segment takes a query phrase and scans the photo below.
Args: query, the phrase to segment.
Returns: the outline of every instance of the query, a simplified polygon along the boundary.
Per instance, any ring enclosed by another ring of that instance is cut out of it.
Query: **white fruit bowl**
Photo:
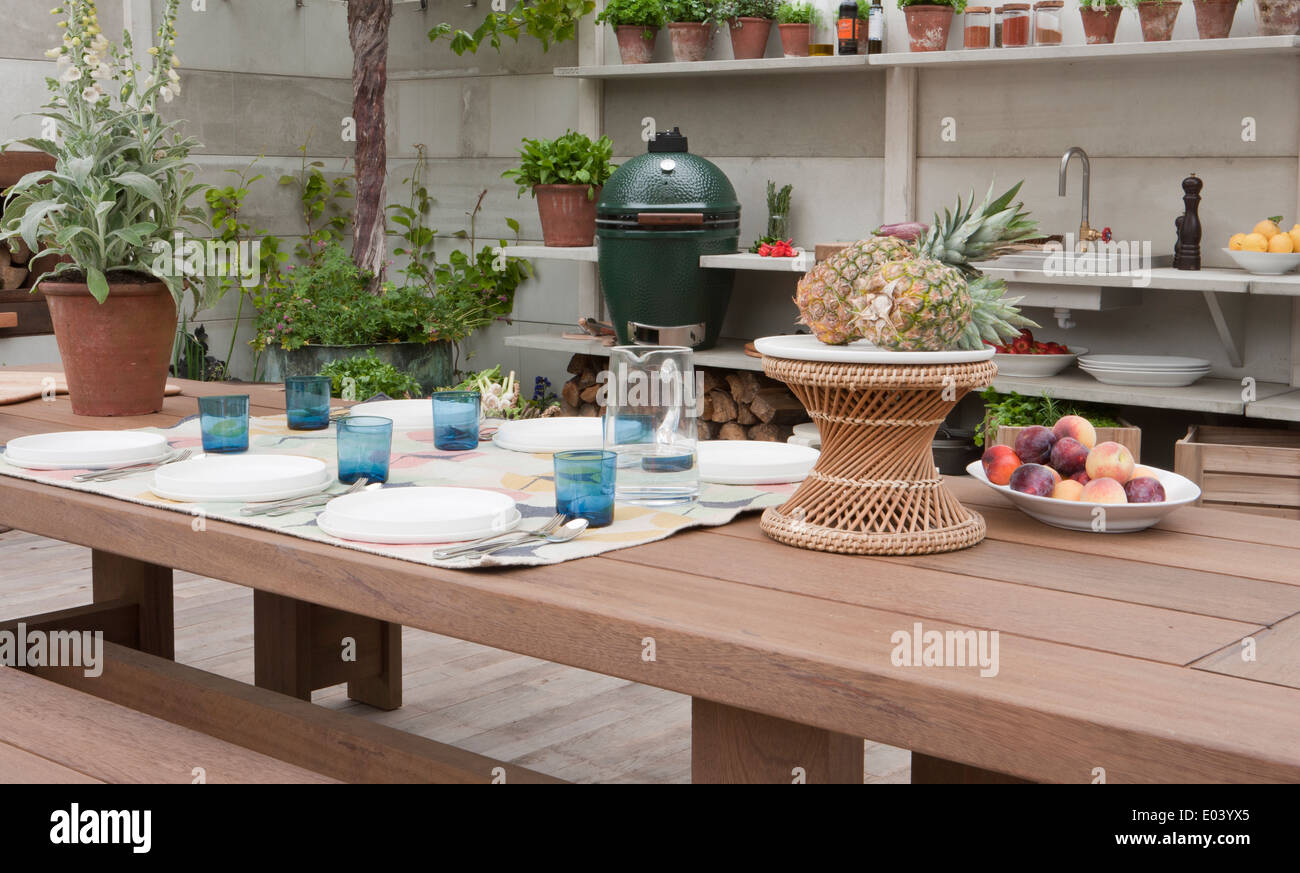
[[[1241,269],[1254,274],[1265,275],[1282,275],[1293,271],[1300,266],[1300,253],[1283,253],[1239,251],[1224,247],[1223,251],[1227,253]]]
[[[996,353],[993,358],[1000,375],[1011,377],[1030,378],[1041,378],[1054,376],[1073,364],[1080,355],[1087,354],[1088,348],[1076,346],[1070,354],[1014,354]]]
[[[1123,533],[1143,530],[1156,524],[1173,511],[1199,499],[1201,491],[1194,482],[1174,472],[1153,468],[1166,492],[1166,501],[1159,503],[1125,504],[1106,504],[1064,500],[1026,494],[1012,490],[1009,486],[995,485],[988,480],[981,462],[977,460],[966,467],[967,473],[981,482],[1009,498],[1016,507],[1034,519],[1053,526],[1076,531],[1106,533]],[[1098,507],[1104,509],[1104,513],[1093,514]]]

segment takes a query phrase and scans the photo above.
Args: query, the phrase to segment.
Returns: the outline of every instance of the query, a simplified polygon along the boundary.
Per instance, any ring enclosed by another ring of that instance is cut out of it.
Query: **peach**
[[[1095,478],[1082,487],[1079,501],[1091,503],[1122,504],[1128,502],[1124,487],[1117,480],[1107,477]]]
[[[1071,476],[1085,468],[1089,453],[1089,449],[1081,441],[1069,436],[1059,438],[1050,451],[1050,465],[1064,476]]]
[[[1072,479],[1066,479],[1058,483],[1050,496],[1055,499],[1075,501],[1079,500],[1084,489],[1084,485]]]
[[[1024,493],[1043,497],[1050,496],[1056,487],[1057,481],[1053,471],[1041,464],[1024,464],[1012,474],[1009,484],[1012,489]]]
[[[1051,450],[1057,438],[1050,429],[1042,426],[1035,425],[1026,428],[1017,435],[1014,446],[1015,454],[1027,464],[1043,464],[1047,462]]]
[[[1144,503],[1165,502],[1166,496],[1163,486],[1156,478],[1145,476],[1131,478],[1123,486],[1128,502],[1133,503]]]
[[[1139,464],[1135,464],[1131,478],[1146,477],[1154,478],[1159,480],[1159,471],[1151,467]]]
[[[994,445],[987,449],[981,459],[984,471],[990,482],[999,485],[1007,485],[1013,472],[1022,464],[1020,459],[1009,446],[1001,445]]]
[[[1052,428],[1054,434],[1059,440],[1067,437],[1075,439],[1089,449],[1095,448],[1097,436],[1094,426],[1086,419],[1077,415],[1066,415],[1059,419]]]
[[[1048,471],[1050,472],[1053,478],[1055,483],[1059,484],[1063,478],[1059,472],[1051,466],[1047,466]]]
[[[1131,478],[1135,464],[1131,452],[1120,444],[1110,440],[1096,445],[1089,454],[1085,466],[1086,471],[1091,479],[1111,478],[1121,485]]]

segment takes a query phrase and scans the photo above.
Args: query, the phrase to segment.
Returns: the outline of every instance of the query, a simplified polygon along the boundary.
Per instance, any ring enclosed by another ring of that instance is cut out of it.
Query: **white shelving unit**
[[[567,78],[613,79],[630,78],[666,78],[689,77],[705,74],[716,75],[736,75],[841,72],[868,68],[868,55],[848,56],[785,58],[766,58],[751,60],[726,60],[683,62],[662,62],[630,65],[609,64],[554,68],[554,76]]]
[[[596,245],[583,247],[550,247],[542,245],[508,245],[503,248],[504,253],[508,256],[530,259],[543,259],[595,263],[597,259],[597,249]]]
[[[1184,40],[1161,42],[1127,42],[1104,45],[1067,45],[1014,48],[964,49],[939,52],[891,52],[870,57],[870,66],[925,68],[986,66],[1044,62],[1074,62],[1128,60],[1174,61],[1225,55],[1248,55],[1255,57],[1276,54],[1294,53],[1300,46],[1300,38],[1293,36],[1258,36],[1208,40]]]
[[[999,376],[994,380],[994,388],[1001,393],[1013,392],[1037,396],[1045,391],[1054,397],[1090,402],[1237,415],[1247,414],[1248,404],[1242,399],[1243,387],[1239,380],[1206,378],[1190,386],[1180,388],[1112,386],[1100,383],[1087,374],[1076,370],[1046,378],[1022,378]],[[1279,383],[1256,383],[1257,403],[1295,391],[1291,386]]]
[[[700,266],[708,268],[759,271],[804,273],[815,264],[815,255],[811,252],[803,252],[793,258],[764,257],[754,253],[747,252],[721,255],[705,255],[700,257]],[[558,260],[597,263],[597,246],[583,247],[552,247],[532,245],[511,245],[503,248],[505,255],[538,260]]]
[[[608,355],[608,347],[595,340],[573,339],[554,334],[524,334],[505,338],[505,346],[575,354]],[[761,359],[747,355],[744,351],[744,340],[732,338],[721,338],[713,349],[698,351],[694,354],[694,362],[697,366],[762,371]]]

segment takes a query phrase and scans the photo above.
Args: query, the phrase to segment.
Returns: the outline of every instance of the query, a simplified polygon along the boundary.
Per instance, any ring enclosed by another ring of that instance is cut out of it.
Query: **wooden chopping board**
[[[47,379],[52,379],[57,394],[68,394],[68,388],[62,372],[52,372],[0,371],[0,406],[40,398],[43,394]],[[164,393],[169,396],[181,394],[181,387],[168,382]]]

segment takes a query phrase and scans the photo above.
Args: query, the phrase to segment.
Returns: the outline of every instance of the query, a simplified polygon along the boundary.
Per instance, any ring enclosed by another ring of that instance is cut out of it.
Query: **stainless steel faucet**
[[[1089,242],[1105,239],[1107,234],[1092,228],[1089,223],[1090,195],[1090,161],[1087,154],[1081,147],[1073,146],[1062,156],[1060,165],[1058,194],[1062,197],[1066,196],[1068,169],[1071,159],[1077,156],[1082,163],[1082,213],[1077,244],[1079,252],[1087,251]]]

